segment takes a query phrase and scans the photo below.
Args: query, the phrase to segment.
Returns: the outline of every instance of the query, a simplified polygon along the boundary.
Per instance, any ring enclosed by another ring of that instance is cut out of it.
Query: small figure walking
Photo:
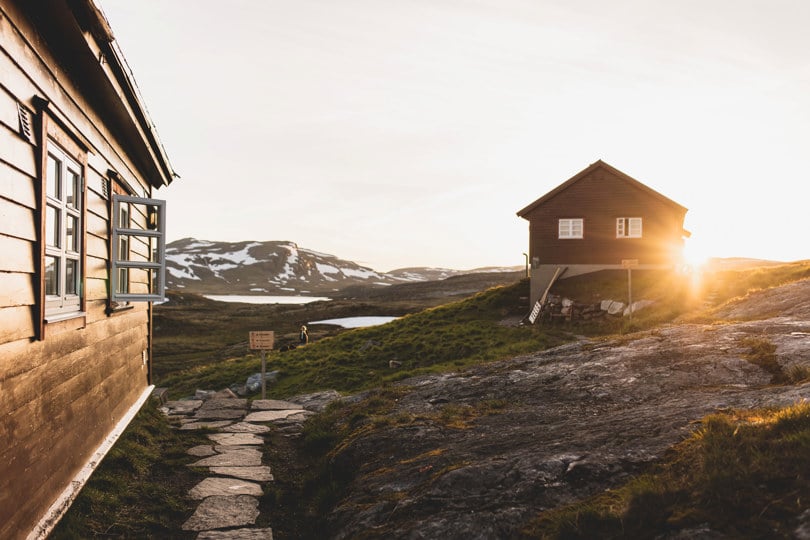
[[[299,339],[300,345],[305,345],[307,344],[309,339],[306,326],[302,325],[300,330]]]

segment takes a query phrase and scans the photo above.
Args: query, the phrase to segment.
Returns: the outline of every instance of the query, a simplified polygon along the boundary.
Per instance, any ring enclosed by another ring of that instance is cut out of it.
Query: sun
[[[694,270],[699,269],[706,265],[709,259],[715,256],[710,246],[705,243],[695,239],[691,238],[686,240],[683,251],[684,260],[687,265]]]

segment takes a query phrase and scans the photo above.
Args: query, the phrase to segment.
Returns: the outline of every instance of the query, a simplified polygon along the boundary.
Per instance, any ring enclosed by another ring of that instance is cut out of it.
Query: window
[[[111,263],[111,301],[119,305],[132,301],[163,301],[165,290],[165,201],[160,200],[113,194],[113,215],[117,217],[112,232],[112,245],[116,248]]]
[[[642,218],[638,217],[629,218],[621,217],[616,219],[616,238],[642,238]]]
[[[83,282],[82,267],[83,182],[82,167],[53,141],[48,138],[44,180],[44,205],[45,235],[43,285],[45,296],[45,315],[46,319],[81,311],[82,289]]]
[[[118,205],[112,204],[114,220],[113,227],[118,228],[119,230],[131,228],[132,223],[131,216],[131,203],[123,203]],[[130,235],[118,235],[113,249],[114,257],[122,261],[130,261]],[[125,267],[119,267],[117,270],[117,279],[113,280],[115,284],[114,294],[128,293],[130,289],[130,269]],[[115,302],[113,310],[121,309],[131,305],[128,301]],[[121,189],[117,185],[113,188],[116,192]]]
[[[563,239],[579,239],[583,238],[583,218],[575,218],[573,219],[559,219],[558,226],[558,238]]]

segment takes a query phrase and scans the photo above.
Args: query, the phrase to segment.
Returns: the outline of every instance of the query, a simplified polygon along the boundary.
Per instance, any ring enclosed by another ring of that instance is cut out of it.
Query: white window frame
[[[45,223],[44,254],[42,284],[45,295],[45,320],[55,320],[81,314],[84,279],[83,257],[84,183],[83,166],[74,159],[53,140],[48,137],[47,142],[43,188],[45,206],[42,211]],[[49,290],[47,279],[49,258],[55,261],[55,289]],[[68,286],[66,269],[69,263],[75,266],[72,287]],[[77,183],[73,187],[73,201],[68,201],[68,184],[72,173]],[[68,241],[68,221],[73,219],[72,246]],[[53,173],[52,164],[56,165],[59,179],[52,178]]]
[[[584,218],[564,218],[558,220],[558,239],[582,239],[584,235]]]
[[[119,303],[134,302],[165,302],[165,275],[166,271],[165,252],[165,230],[166,218],[165,214],[166,204],[164,200],[113,194],[113,215],[117,219],[113,222],[112,235],[113,256],[111,258],[111,272],[110,295],[111,301]],[[150,271],[150,293],[130,293],[130,282],[122,283],[121,276],[128,275],[128,269],[141,269]],[[124,258],[130,253],[122,253],[120,246],[124,245],[131,246],[133,237],[141,237],[150,248],[150,257],[148,261],[132,261]],[[141,206],[143,215],[148,217],[147,228],[134,228],[131,219],[129,224],[121,225],[119,218],[122,211],[121,205],[128,205],[130,217],[133,212],[133,207]]]
[[[642,238],[643,231],[642,228],[642,217],[620,217],[616,219],[616,238]]]

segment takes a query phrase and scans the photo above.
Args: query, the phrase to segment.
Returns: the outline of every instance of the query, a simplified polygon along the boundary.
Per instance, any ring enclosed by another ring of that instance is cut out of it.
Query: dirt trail
[[[721,324],[676,324],[614,340],[581,340],[554,349],[480,367],[463,373],[420,377],[403,382],[413,389],[399,401],[394,415],[411,415],[413,422],[400,422],[357,439],[338,459],[338,465],[358,469],[346,496],[329,516],[329,534],[336,538],[366,537],[424,539],[510,538],[540,511],[594,494],[616,485],[662,455],[666,449],[689,434],[702,416],[721,409],[787,405],[810,397],[810,385],[771,385],[771,374],[744,359],[750,348],[745,339],[753,337],[774,343],[778,360],[785,371],[795,365],[810,367],[810,279],[751,295],[716,312]],[[475,420],[464,423],[465,406],[478,412]]]

